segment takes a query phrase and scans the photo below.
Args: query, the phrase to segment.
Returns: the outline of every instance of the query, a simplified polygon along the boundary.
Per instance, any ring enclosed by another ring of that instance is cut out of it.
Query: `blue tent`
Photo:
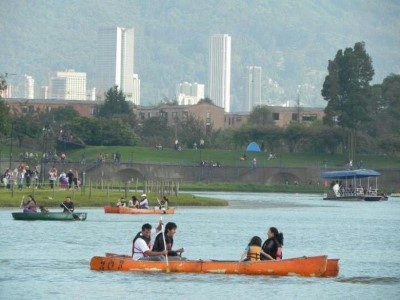
[[[254,142],[252,142],[247,146],[246,151],[247,152],[261,152],[260,148],[258,144]]]

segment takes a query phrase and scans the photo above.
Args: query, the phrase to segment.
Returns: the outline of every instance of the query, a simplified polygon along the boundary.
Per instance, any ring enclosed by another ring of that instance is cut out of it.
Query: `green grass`
[[[260,167],[322,167],[325,160],[327,167],[344,168],[347,161],[346,156],[341,154],[330,155],[326,154],[302,153],[276,153],[277,159],[268,160],[268,153],[247,153],[247,161],[240,161],[240,157],[244,154],[244,150],[224,150],[206,149],[200,150],[184,149],[180,153],[171,148],[166,148],[163,150],[157,150],[151,147],[121,147],[123,146],[111,147],[99,146],[97,147],[88,147],[83,149],[67,151],[67,156],[69,161],[81,161],[84,156],[87,163],[95,162],[97,153],[106,154],[109,160],[111,160],[113,151],[121,153],[121,162],[148,162],[159,163],[182,164],[190,164],[194,165],[199,164],[201,160],[218,162],[225,166],[250,166],[252,158],[257,157],[257,165]],[[358,155],[354,161],[355,168],[358,162],[362,159],[364,168],[379,169],[400,169],[400,157],[390,156],[366,155]],[[9,155],[9,146],[0,146],[1,169],[8,167]],[[14,147],[13,156],[16,160],[19,153],[32,150]],[[40,154],[40,150],[35,152]]]
[[[2,188],[0,191],[0,207],[19,207],[23,196],[32,195],[37,200],[37,204],[52,208],[53,207],[59,207],[60,204],[66,196],[71,196],[76,207],[101,207],[107,204],[115,204],[121,196],[128,200],[132,195],[136,195],[139,199],[140,193],[128,192],[126,195],[124,191],[110,191],[92,188],[92,189],[66,191],[62,190],[37,189],[37,190],[25,188],[23,191],[14,190],[13,195],[11,190]],[[197,197],[191,194],[182,193],[177,196],[170,195],[168,197],[170,201],[170,206],[178,207],[181,206],[227,206],[228,202],[224,200],[207,198],[205,197]],[[156,199],[161,197],[154,193],[147,193],[150,206],[156,206],[158,203]]]

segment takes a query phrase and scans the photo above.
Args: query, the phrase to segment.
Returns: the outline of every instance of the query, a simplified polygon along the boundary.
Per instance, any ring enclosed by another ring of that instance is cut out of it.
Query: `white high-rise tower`
[[[98,32],[97,49],[98,49],[97,60],[96,85],[97,97],[100,99],[104,99],[104,93],[115,85],[125,94],[126,100],[131,101],[134,99],[134,29],[131,27],[108,27],[104,28],[100,28]]]
[[[255,106],[261,105],[261,78],[262,68],[258,66],[246,66],[245,87],[246,111],[251,112]]]
[[[230,112],[230,94],[231,72],[231,37],[226,34],[215,34],[211,36],[209,51],[209,67],[208,90],[208,96],[214,103],[216,105],[224,108],[225,112]]]
[[[25,74],[24,77],[25,77],[24,88],[24,98],[27,99],[34,99],[34,81],[33,77]]]

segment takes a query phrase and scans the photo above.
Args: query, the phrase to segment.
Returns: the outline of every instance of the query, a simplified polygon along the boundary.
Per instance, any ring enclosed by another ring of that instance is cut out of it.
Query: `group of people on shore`
[[[37,213],[38,211],[38,207],[37,202],[32,195],[28,195],[27,200],[28,201],[24,202],[25,197],[23,197],[21,201],[20,208],[23,209],[23,212],[28,213]],[[63,209],[64,214],[65,213],[72,213],[74,210],[74,204],[72,201],[70,196],[67,196],[64,200],[60,205]],[[45,213],[50,211],[45,207],[41,205],[39,208],[40,212]]]
[[[125,207],[141,209],[149,209],[149,201],[146,194],[144,192],[139,199],[134,195],[131,198],[128,202],[123,198],[125,197],[121,197],[116,204],[117,207]],[[160,201],[157,197],[158,204],[157,208],[162,209],[168,209],[169,199],[165,196],[164,195]]]
[[[137,233],[132,242],[132,260],[159,261],[165,261],[167,255],[169,260],[183,260],[187,259],[181,256],[185,249],[181,248],[173,250],[174,239],[177,229],[177,224],[173,222],[168,222],[165,227],[162,221],[161,219],[158,225],[154,230],[149,223],[143,224],[141,231]],[[251,239],[239,261],[243,262],[250,261],[250,262],[264,260],[282,260],[283,233],[280,233],[276,227],[270,227],[267,233],[267,238],[263,244],[261,239],[259,236],[255,236]],[[151,234],[156,234],[154,244],[151,243]]]

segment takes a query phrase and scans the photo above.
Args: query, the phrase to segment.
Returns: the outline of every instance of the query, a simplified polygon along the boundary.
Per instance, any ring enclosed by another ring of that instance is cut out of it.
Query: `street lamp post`
[[[42,130],[43,136],[42,155],[41,160],[41,172],[40,176],[41,180],[40,184],[43,185],[45,180],[45,157],[47,154],[47,138],[49,130],[49,126],[47,123],[43,128]]]
[[[12,158],[13,152],[12,154],[13,144],[13,137],[14,123],[15,122],[11,121],[11,128],[10,145],[9,162],[9,168],[11,171],[12,163]]]

